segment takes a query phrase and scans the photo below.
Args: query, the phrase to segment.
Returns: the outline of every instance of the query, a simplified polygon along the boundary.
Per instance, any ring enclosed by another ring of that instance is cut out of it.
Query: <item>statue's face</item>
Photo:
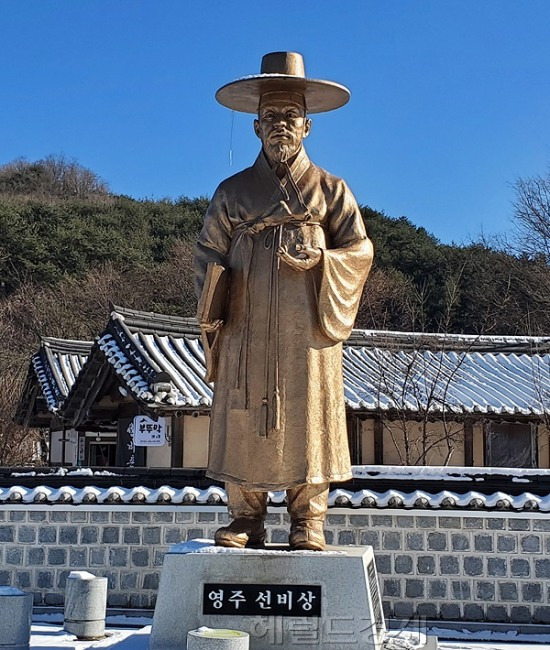
[[[256,134],[262,142],[264,151],[269,160],[276,163],[287,161],[299,151],[303,139],[309,134],[311,127],[311,121],[306,116],[305,108],[297,103],[283,99],[271,99],[262,103],[259,109],[258,118],[254,122],[254,129]]]

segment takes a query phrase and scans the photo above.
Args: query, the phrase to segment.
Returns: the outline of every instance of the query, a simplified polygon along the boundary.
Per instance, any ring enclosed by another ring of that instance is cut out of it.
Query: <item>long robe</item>
[[[347,480],[351,477],[342,374],[342,343],[351,333],[362,290],[372,262],[372,250],[356,201],[344,182],[311,163],[302,147],[291,167],[293,181],[286,175],[280,180],[261,151],[254,165],[220,183],[205,216],[204,225],[197,244],[195,264],[197,294],[201,293],[208,263],[216,262],[231,270],[227,311],[220,337],[220,353],[211,415],[208,476],[257,490],[284,489],[300,484]],[[310,270],[294,270],[274,254],[280,244],[296,255],[296,244],[308,244],[323,249],[321,261]]]

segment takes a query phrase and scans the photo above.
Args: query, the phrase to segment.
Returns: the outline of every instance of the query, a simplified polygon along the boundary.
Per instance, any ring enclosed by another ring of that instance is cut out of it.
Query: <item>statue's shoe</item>
[[[220,546],[233,548],[256,547],[261,547],[265,545],[266,533],[263,519],[241,518],[236,518],[227,526],[222,527],[217,530],[214,537],[215,545]]]
[[[323,531],[323,522],[315,520],[301,520],[297,522],[292,522],[289,540],[291,550],[308,550],[321,551],[325,549],[326,543]]]

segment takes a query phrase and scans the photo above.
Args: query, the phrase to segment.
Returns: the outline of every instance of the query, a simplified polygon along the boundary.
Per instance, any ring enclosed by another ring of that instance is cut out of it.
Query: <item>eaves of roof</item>
[[[56,415],[85,364],[93,342],[47,337],[42,337],[39,350],[32,356],[26,380],[14,420],[20,424],[36,426],[44,423],[37,420],[37,415],[34,411],[37,400],[43,398],[48,411]]]
[[[98,341],[98,345],[113,367],[135,397],[152,409],[167,408],[193,408],[210,407],[213,394],[213,386],[205,381],[206,368],[197,325],[189,319],[179,319],[178,323],[184,322],[183,333],[180,328],[175,333],[169,330],[175,323],[164,329],[151,325],[153,318],[149,318],[149,327],[136,326],[136,320],[143,322],[142,318],[131,320],[126,316],[113,311],[107,328]]]
[[[440,351],[493,353],[539,354],[550,353],[550,337],[542,336],[480,335],[395,331],[354,329],[346,342],[347,347],[356,346],[361,347],[378,348],[393,351],[420,351],[425,350]]]
[[[195,319],[130,309],[120,306],[112,305],[111,320],[116,320],[124,323],[127,330],[133,333],[138,332],[145,334],[170,334],[179,338],[200,338],[200,331],[198,323]]]

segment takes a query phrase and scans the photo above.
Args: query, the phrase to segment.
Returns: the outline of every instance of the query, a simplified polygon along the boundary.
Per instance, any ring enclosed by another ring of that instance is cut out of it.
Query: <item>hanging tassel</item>
[[[268,434],[268,401],[265,396],[262,400],[262,404],[260,414],[260,437],[267,438]]]
[[[280,415],[281,407],[280,393],[277,387],[274,392],[272,403],[272,429],[276,431],[280,430],[281,423],[281,419]]]
[[[229,145],[229,164],[230,168],[232,166],[233,158],[233,140],[234,124],[234,120],[235,112],[233,109],[231,112],[230,140]]]

